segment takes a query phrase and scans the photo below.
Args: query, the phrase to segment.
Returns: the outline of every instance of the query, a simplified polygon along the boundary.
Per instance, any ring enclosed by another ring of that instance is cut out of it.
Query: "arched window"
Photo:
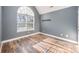
[[[28,7],[19,7],[17,11],[17,32],[29,31],[34,30],[34,20],[35,20],[34,16],[34,12]]]

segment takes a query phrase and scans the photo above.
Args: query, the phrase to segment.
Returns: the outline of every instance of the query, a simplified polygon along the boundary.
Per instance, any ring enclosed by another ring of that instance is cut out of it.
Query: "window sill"
[[[23,32],[34,31],[34,27],[33,29],[25,30],[17,30],[17,32]]]

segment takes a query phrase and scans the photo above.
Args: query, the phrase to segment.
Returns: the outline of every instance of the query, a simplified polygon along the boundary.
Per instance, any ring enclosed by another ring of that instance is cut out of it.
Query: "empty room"
[[[79,7],[77,6],[0,6],[0,52],[3,53],[78,53],[79,51],[79,34],[78,36],[79,30],[79,20],[78,22],[79,18]]]

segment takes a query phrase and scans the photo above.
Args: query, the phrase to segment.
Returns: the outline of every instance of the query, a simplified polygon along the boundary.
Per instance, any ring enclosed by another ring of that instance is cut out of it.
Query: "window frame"
[[[29,7],[25,6],[23,6],[24,7],[25,7],[29,8],[34,15],[33,18],[33,28],[29,29],[28,28],[28,26],[24,28],[27,28],[25,31],[25,29],[23,30],[19,30],[19,28],[17,24],[17,32],[21,32],[30,31],[34,31],[35,29],[35,14],[33,10]],[[21,7],[20,6],[17,10],[18,12],[19,8],[23,8],[22,7],[21,5]],[[18,17],[18,13],[19,14],[17,11],[17,17]],[[17,23],[18,24],[18,20]],[[28,21],[27,20],[27,22],[28,22]],[[22,29],[23,29],[23,28],[22,27]],[[18,19],[18,18],[17,18],[17,19]]]

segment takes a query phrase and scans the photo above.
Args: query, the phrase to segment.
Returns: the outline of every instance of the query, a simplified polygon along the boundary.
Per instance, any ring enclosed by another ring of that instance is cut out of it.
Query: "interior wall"
[[[2,38],[2,26],[1,22],[2,20],[1,15],[2,17],[1,9],[1,5],[0,8],[0,42]]]
[[[78,7],[78,44],[79,42],[79,5]]]
[[[53,35],[60,37],[70,39],[68,40],[78,41],[78,31],[77,27],[78,23],[78,7],[74,6],[72,7],[71,7],[60,10],[54,12],[48,13],[41,15],[41,33],[42,32]],[[42,21],[42,20],[46,20],[49,19],[52,21]]]
[[[17,22],[16,24],[17,20],[17,10],[19,6],[3,6],[2,9],[2,21],[3,19],[2,24],[2,41],[5,40],[11,39],[12,38],[21,36],[33,33],[38,32],[39,32],[39,22],[40,18],[39,20],[39,14],[34,6],[30,6],[30,8],[34,11],[35,15],[35,29],[36,30],[32,31],[27,32],[29,31],[21,32],[17,32]]]

